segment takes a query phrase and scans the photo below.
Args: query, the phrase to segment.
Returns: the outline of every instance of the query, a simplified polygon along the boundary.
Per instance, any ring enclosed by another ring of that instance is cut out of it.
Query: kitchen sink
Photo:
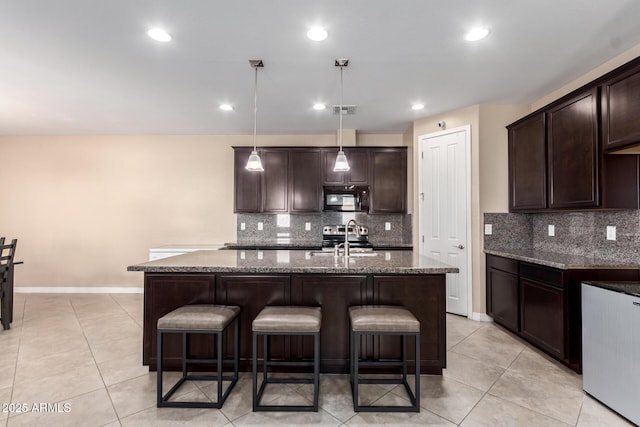
[[[367,257],[378,256],[379,254],[370,250],[366,251],[352,251],[349,256],[349,258],[354,257]],[[333,250],[329,251],[325,250],[323,251],[311,251],[308,253],[312,256],[334,256]],[[344,255],[339,255],[340,258],[344,257]]]

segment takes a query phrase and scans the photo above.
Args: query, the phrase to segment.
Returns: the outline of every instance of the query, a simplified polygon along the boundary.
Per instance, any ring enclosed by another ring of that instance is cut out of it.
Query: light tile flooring
[[[11,426],[34,425],[122,426],[137,425],[172,425],[181,424],[214,426],[271,425],[369,425],[556,426],[613,426],[630,424],[582,392],[581,377],[491,323],[481,323],[448,314],[447,321],[448,367],[442,376],[423,376],[421,383],[421,413],[354,413],[347,377],[338,375],[324,375],[321,379],[320,411],[316,413],[251,412],[251,378],[244,373],[222,409],[157,409],[155,405],[155,373],[150,373],[141,363],[142,319],[142,295],[68,295],[16,294],[13,328],[0,332],[0,424]],[[312,393],[311,386],[269,385],[267,399],[292,404],[307,403]],[[399,386],[366,385],[361,392],[363,400],[384,403],[403,402],[404,392]],[[214,388],[204,382],[183,387],[181,398],[200,399],[217,398]],[[168,380],[176,379],[171,373]]]

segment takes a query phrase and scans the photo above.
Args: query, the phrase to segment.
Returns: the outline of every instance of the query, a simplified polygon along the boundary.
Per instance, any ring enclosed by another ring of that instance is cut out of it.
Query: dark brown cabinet
[[[421,323],[421,369],[423,374],[440,374],[446,365],[445,295],[446,287],[445,274],[421,275],[382,275],[360,274],[345,275],[323,274],[252,274],[219,272],[204,274],[174,273],[145,273],[143,356],[144,364],[156,370],[156,320],[174,309],[185,304],[201,303],[235,305],[241,308],[239,316],[240,336],[240,366],[243,371],[251,371],[252,335],[251,322],[266,305],[304,305],[322,307],[321,347],[321,372],[347,373],[349,369],[349,324],[348,307],[366,304],[400,304],[411,310]],[[276,358],[298,360],[310,357],[312,353],[312,342],[304,337],[281,337],[271,337],[271,354]],[[384,358],[397,355],[399,349],[397,339],[367,338],[363,345],[362,354],[369,358]],[[167,368],[174,370],[180,370],[181,340],[177,337],[167,337],[165,349]],[[214,346],[210,337],[199,335],[191,338],[190,351],[194,356],[213,357]],[[232,337],[227,335],[227,350],[232,349]],[[262,358],[262,348],[258,355]]]
[[[420,351],[421,363],[421,369],[429,368],[436,369],[446,357],[446,323],[446,290],[435,285],[439,279],[434,276],[419,275],[410,277],[384,276],[373,276],[373,292],[375,304],[381,304],[402,305],[411,311],[419,321],[423,332],[429,329],[430,333],[421,333]],[[386,336],[376,337],[373,343],[373,357],[378,358],[400,358],[400,337]],[[408,355],[414,354],[415,348],[414,342],[409,338],[407,348]],[[411,367],[413,362],[408,362]],[[408,360],[412,360],[411,355]]]
[[[262,208],[261,199],[262,201],[262,172],[248,171],[245,168],[247,161],[251,152],[251,148],[235,148],[234,153],[234,213],[249,213],[260,212]]]
[[[266,147],[258,150],[264,168],[263,172],[247,171],[245,167],[251,148],[234,148],[234,201],[234,213],[299,213],[320,212],[322,208],[321,181],[321,149],[291,149],[278,147],[274,148]]]
[[[564,270],[487,254],[486,258],[487,264],[487,314],[491,315],[496,323],[503,326],[579,373],[581,372],[581,282],[590,280],[599,281],[634,281],[640,278],[638,269],[576,268]]]
[[[519,331],[519,319],[520,315],[519,308],[518,261],[488,255],[486,269],[487,278],[486,283],[487,313],[494,318],[495,321],[508,329],[516,333]]]
[[[294,213],[320,212],[322,208],[321,166],[322,157],[322,153],[320,149],[294,149],[289,152],[290,166],[289,199],[289,212]]]
[[[545,120],[545,113],[539,113],[510,127],[508,135],[509,165],[509,194],[510,210],[514,211],[521,210],[528,210],[543,209],[547,207],[547,182]]]
[[[597,207],[599,203],[598,142],[597,89],[593,88],[561,103],[547,111],[548,178],[548,208],[574,208]]]
[[[289,191],[288,187],[289,181],[289,154],[288,150],[271,149],[265,149],[260,152],[261,159],[263,164],[264,170],[262,178],[262,207],[261,212],[270,213],[280,213],[288,211],[288,199]],[[258,174],[261,172],[253,172]]]
[[[344,148],[345,155],[349,163],[350,170],[343,172],[334,172],[333,170],[338,150],[337,146],[330,148],[324,148],[322,151],[323,185],[331,186],[348,185],[369,185],[369,150],[366,148]]]
[[[194,274],[186,274],[178,276],[168,276],[160,274],[145,274],[144,288],[145,304],[143,339],[143,364],[148,365],[155,371],[157,343],[157,320],[161,317],[173,310],[187,304],[213,303],[215,299],[215,276]],[[165,364],[168,369],[175,369],[181,365],[182,355],[182,342],[179,334],[168,334],[164,341]],[[191,340],[189,351],[195,357],[209,356],[213,351],[213,344],[211,340],[206,341]],[[171,294],[171,298],[167,298],[167,293]]]
[[[520,295],[520,332],[523,337],[548,353],[560,360],[566,360],[567,336],[569,332],[568,314],[569,310],[566,297],[568,286],[568,282],[565,277],[565,271],[530,263],[520,262],[519,271]]]
[[[606,150],[614,151],[640,142],[640,65],[636,65],[602,83],[601,98],[603,137],[603,141]]]
[[[371,193],[370,208],[369,213],[406,213],[407,154],[406,147],[399,147],[395,148],[370,149],[371,178],[370,195]]]
[[[331,321],[323,321],[321,332],[321,356],[322,364],[321,369],[327,371],[346,371],[349,364],[349,329],[342,326],[349,324],[348,307],[358,305],[366,304],[366,291],[367,277],[358,275],[350,276],[300,275],[294,275],[292,279],[292,304],[307,306],[321,306],[323,319],[331,319]],[[313,337],[295,338],[294,354],[299,357],[312,358],[313,354]]]

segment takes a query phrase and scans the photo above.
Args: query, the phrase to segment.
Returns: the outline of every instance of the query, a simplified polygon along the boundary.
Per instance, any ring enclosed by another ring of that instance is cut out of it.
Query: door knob
[[[453,247],[463,250],[462,249],[466,248],[463,246],[465,245],[460,244],[458,245],[453,245]]]

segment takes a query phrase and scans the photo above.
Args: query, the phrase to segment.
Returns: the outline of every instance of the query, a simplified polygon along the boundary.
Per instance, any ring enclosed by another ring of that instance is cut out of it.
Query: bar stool
[[[354,407],[354,412],[420,412],[420,323],[410,311],[403,307],[399,306],[380,305],[380,306],[367,305],[349,307],[350,327],[351,382]],[[403,384],[411,401],[411,405],[405,406],[391,406],[359,405],[358,400],[358,391],[359,384]],[[383,336],[385,335],[399,335],[401,339],[401,356],[399,360],[372,361],[360,360],[359,352],[362,336]],[[359,371],[361,366],[397,366],[402,367],[402,378],[377,378],[359,379]],[[406,337],[414,336],[415,342],[415,392],[412,392],[407,381],[407,362]]]
[[[266,306],[252,322],[253,341],[253,411],[318,411],[319,376],[320,360],[320,333],[322,316],[320,307],[282,306]],[[306,361],[275,361],[269,360],[269,337],[282,335],[314,336],[314,357],[312,362]],[[264,405],[260,404],[265,387],[270,383],[302,383],[314,385],[314,396],[313,405]],[[313,366],[313,378],[292,377],[284,378],[268,378],[268,366],[283,366],[290,367]],[[263,367],[263,379],[259,389],[257,374],[257,348],[259,335],[263,337],[264,350]]]
[[[196,304],[179,307],[157,320],[157,407],[221,408],[238,379],[239,353],[239,339],[238,316],[240,308],[236,306],[230,306],[207,304]],[[163,336],[168,333],[182,333],[182,376],[178,382],[163,396]],[[180,387],[186,380],[197,381],[217,381],[218,397],[216,402],[174,401],[168,400]],[[217,354],[215,359],[197,358],[190,358],[188,354],[189,336],[194,333],[214,335]],[[232,322],[234,326],[234,350],[232,359],[223,359],[223,335]],[[216,370],[216,375],[196,375],[187,373],[187,364],[215,364]],[[224,363],[233,363],[233,376],[223,376],[223,367]],[[230,381],[223,394],[222,386],[224,381]]]

